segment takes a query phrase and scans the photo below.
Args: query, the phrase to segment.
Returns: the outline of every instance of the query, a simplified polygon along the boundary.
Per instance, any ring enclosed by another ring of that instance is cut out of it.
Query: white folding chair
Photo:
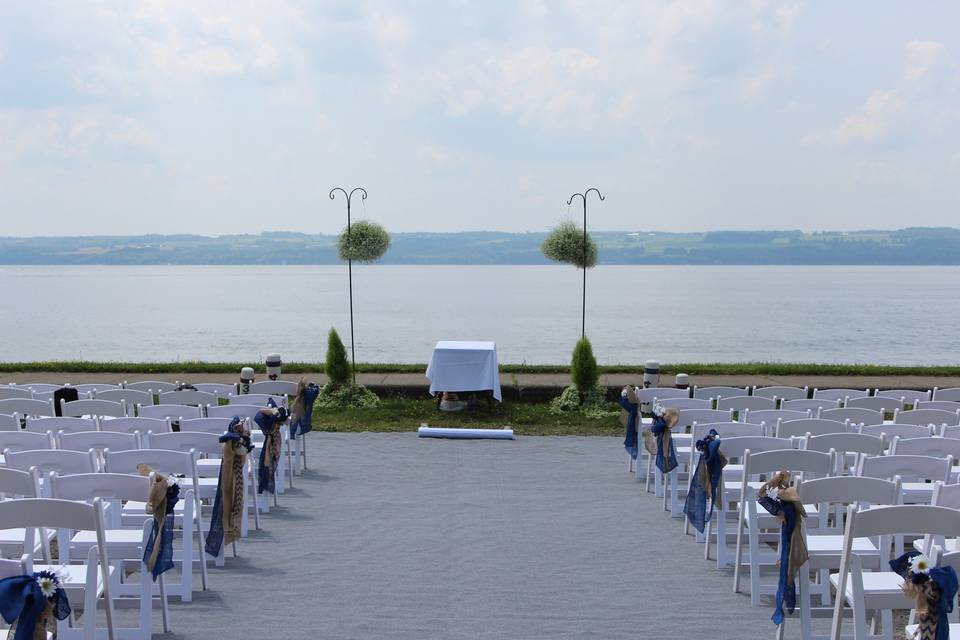
[[[280,395],[295,396],[297,392],[297,382],[285,380],[265,380],[267,381],[255,382],[250,385],[249,393],[254,394],[263,394]]]
[[[113,571],[110,576],[110,589],[118,605],[125,600],[135,600],[139,608],[138,627],[120,630],[123,636],[150,640],[152,633],[152,603],[155,595],[159,597],[164,632],[170,632],[165,574],[159,575],[157,584],[153,583],[152,576],[143,559],[153,522],[145,521],[138,527],[122,528],[121,510],[123,502],[147,498],[153,477],[129,474],[95,473],[65,476],[53,475],[48,479],[53,498],[75,501],[100,500],[104,506],[104,522],[103,540]],[[70,556],[85,555],[101,542],[93,531],[80,531],[59,541],[60,545],[65,546]],[[127,568],[135,568],[140,577],[137,585],[126,581]],[[188,537],[187,549],[191,546]]]
[[[70,402],[61,399],[60,407],[62,416],[82,417],[86,416],[93,417],[105,416],[114,417],[123,417],[127,416],[127,407],[124,399],[118,402],[102,399],[83,399]]]
[[[934,387],[932,399],[937,400],[960,402],[960,387],[942,389]]]
[[[822,409],[828,409],[840,407],[841,400],[819,397],[820,398],[807,399],[787,400],[781,403],[780,409],[799,411],[811,411],[815,413]]]
[[[741,577],[741,567],[746,563],[749,567],[751,604],[759,606],[761,594],[776,594],[776,587],[761,582],[761,567],[776,567],[779,560],[778,552],[761,552],[761,541],[767,537],[760,532],[776,529],[777,533],[770,536],[773,540],[779,537],[779,523],[774,516],[758,513],[756,493],[758,487],[749,480],[759,474],[770,475],[782,470],[799,475],[800,480],[821,476],[830,476],[836,462],[830,454],[803,450],[777,450],[757,453],[746,451],[743,457],[744,463],[738,519],[736,554],[734,565],[734,591],[739,592]],[[807,528],[812,527],[815,519],[819,517],[816,509],[812,506],[807,508]],[[744,557],[744,533],[747,537],[748,557]]]
[[[60,561],[52,565],[34,565],[33,571],[56,570],[66,574],[61,585],[66,592],[74,615],[57,622],[57,637],[63,640],[83,639],[90,640],[101,636],[104,630],[109,640],[119,640],[120,636],[114,620],[114,603],[110,588],[112,568],[109,563],[104,533],[103,507],[99,499],[94,499],[92,504],[44,498],[0,501],[0,522],[15,527],[21,527],[29,532],[45,528],[59,530],[58,538],[69,539],[74,531],[93,531],[98,544],[91,546],[84,564],[62,564],[67,546],[61,552]],[[106,629],[97,629],[97,602],[102,598],[104,604],[106,623]],[[75,614],[82,611],[81,627],[75,627],[77,619]],[[27,544],[32,545],[33,541],[28,539]]]
[[[865,573],[859,556],[854,551],[854,541],[858,538],[873,538],[883,536],[898,536],[914,534],[947,536],[960,530],[960,511],[942,507],[922,505],[898,505],[859,510],[852,504],[847,510],[843,549],[839,573],[830,575],[830,580],[837,592],[831,626],[830,640],[840,640],[845,607],[850,607],[853,619],[853,640],[866,640],[870,638],[892,638],[893,609],[911,609],[915,604],[904,595],[901,587],[903,578],[889,570]],[[867,615],[869,611],[878,612],[883,636],[870,635]]]
[[[198,406],[191,406],[179,404],[159,404],[150,406],[138,405],[137,410],[138,417],[161,419],[170,419],[171,421],[178,422],[182,419],[199,418],[203,416],[202,407]]]
[[[749,387],[714,386],[702,387],[693,386],[692,398],[711,399],[718,399],[727,397],[742,396],[748,395],[749,391]]]
[[[960,460],[960,440],[935,436],[933,437],[909,438],[895,438],[891,446],[891,454],[899,455],[899,454],[941,457],[948,455],[952,457],[955,464]],[[955,466],[951,472],[949,483],[959,482],[958,476],[960,469]]]
[[[690,397],[690,389],[680,389],[669,387],[649,387],[645,388],[636,388],[637,397],[641,412],[640,423],[637,428],[642,432],[651,422],[651,418],[642,416],[642,412],[650,413],[652,402],[669,399]],[[638,458],[634,462],[628,455],[628,470],[631,464],[637,480],[645,479],[645,491],[649,492],[650,478],[654,475],[652,471],[653,467],[649,454],[644,447],[640,445]],[[305,467],[305,447],[303,451],[303,460],[298,454],[298,466],[303,461]],[[640,470],[645,469],[645,474]],[[657,495],[661,495],[658,491]]]
[[[131,389],[156,394],[177,390],[178,384],[164,381],[158,381],[148,380],[150,381],[126,382],[122,383],[122,388],[127,389]]]
[[[200,564],[202,588],[206,591],[208,583],[207,561],[204,546],[203,520],[200,500],[197,489],[199,481],[195,463],[196,453],[154,449],[142,449],[137,451],[105,451],[104,456],[106,464],[105,471],[112,473],[138,474],[138,465],[144,464],[150,467],[156,472],[180,476],[181,491],[189,489],[193,497],[193,529],[197,544],[198,553],[193,559]],[[146,512],[146,501],[131,501],[125,504],[122,513],[123,522],[137,524],[152,516]],[[181,520],[189,517],[183,500],[177,504],[174,512],[176,519]]]
[[[32,399],[32,391],[27,388],[18,387],[7,385],[2,385],[0,388],[0,400],[13,399]]]
[[[846,422],[850,424],[866,425],[883,424],[884,417],[883,412],[870,409],[850,407],[842,407],[844,408],[826,409],[820,410],[816,417],[820,419],[832,420],[840,422]]]
[[[814,533],[806,536],[809,557],[798,573],[799,584],[797,601],[802,640],[825,640],[828,636],[814,633],[812,617],[829,617],[833,611],[830,587],[829,572],[839,570],[843,548],[844,516],[847,506],[852,505],[857,509],[898,504],[900,489],[899,482],[873,478],[846,476],[819,478],[798,483],[798,494],[803,503],[816,504],[819,517],[819,522]],[[862,566],[876,571],[881,568],[881,550],[888,541],[884,540],[878,544],[867,538],[856,538],[853,542],[853,552],[860,557]],[[814,590],[821,596],[821,606],[817,608],[812,607],[811,594]],[[810,584],[810,571],[817,573],[820,583]]]
[[[728,536],[735,533],[735,529],[731,530],[728,515],[737,516],[739,512],[743,466],[742,460],[748,450],[755,453],[778,450],[790,450],[794,443],[789,439],[782,439],[764,436],[738,436],[721,439],[720,450],[728,460],[728,465],[724,468],[722,488],[713,518],[708,522],[704,533],[705,543],[704,558],[710,560],[711,538],[712,529],[716,529],[717,556],[716,560],[718,570],[733,565],[734,554],[727,546]],[[756,489],[760,485],[755,483],[751,485]]]
[[[77,389],[78,393],[91,393],[98,395],[102,392],[114,390],[120,390],[120,385],[108,383],[85,383],[74,385],[72,386]]]
[[[935,545],[943,549],[946,554],[960,551],[960,532],[955,536],[948,537],[940,536],[926,536],[913,542],[914,548],[929,557],[932,551],[932,547]],[[960,484],[945,484],[938,482],[935,486],[930,505],[960,510]]]
[[[895,412],[894,419],[894,423],[899,424],[928,425],[940,426],[943,425],[954,426],[960,424],[960,410],[953,412],[934,409],[916,409],[908,411],[901,411]]]
[[[748,410],[775,410],[777,404],[775,399],[758,396],[742,396],[730,396],[717,399],[717,409],[724,410],[731,410],[742,413]]]
[[[237,384],[217,383],[194,383],[193,385],[196,390],[207,393],[211,393],[221,398],[226,399],[232,394],[237,394]]]
[[[97,392],[95,398],[98,399],[116,402],[124,402],[125,404],[128,417],[133,417],[135,412],[135,407],[142,404],[148,406],[154,404],[154,398],[153,394],[146,391],[140,391],[132,389],[116,389]]]
[[[889,448],[892,444],[894,437],[907,438],[930,437],[933,433],[932,428],[928,425],[917,425],[885,423],[886,424],[866,425],[859,427],[858,431],[863,434],[879,436],[883,439],[885,448]]]
[[[907,404],[914,405],[917,401],[931,400],[931,391],[903,389],[885,390],[876,389],[874,395],[877,397],[882,397],[898,399]]]
[[[870,395],[869,389],[855,389],[843,388],[821,389],[815,388],[813,391],[813,399],[819,399],[843,401],[851,398],[866,397]]]
[[[151,434],[151,448],[179,451],[194,451],[201,456],[195,463],[198,475],[198,492],[201,500],[214,500],[219,477],[222,458],[223,444],[218,441],[222,432],[206,432],[198,430],[159,434]],[[247,458],[244,474],[245,493],[249,498],[244,510],[244,519],[241,523],[241,537],[247,537],[249,528],[249,511],[253,510],[255,529],[260,530],[260,512],[261,508],[257,492],[251,453]]]
[[[0,529],[0,557],[14,557],[25,553],[43,558],[45,562],[51,562],[50,541],[55,537],[55,530],[45,530],[40,532],[39,541],[33,548],[26,548],[27,533],[24,528]],[[41,497],[39,473],[35,467],[25,471],[0,467],[0,498],[5,499],[36,498]]]
[[[809,395],[809,390],[807,386],[802,388],[787,386],[770,386],[762,387],[754,386],[752,395],[769,398],[775,398],[781,400],[807,399]]]
[[[683,517],[680,499],[686,491],[686,486],[681,487],[681,482],[689,471],[686,467],[689,456],[689,448],[693,445],[692,436],[685,431],[695,423],[702,422],[706,423],[729,422],[733,420],[733,411],[698,408],[680,409],[678,422],[672,430],[672,436],[677,455],[678,467],[664,477],[660,473],[656,474],[658,481],[654,489],[662,491],[663,503],[663,508],[667,511],[669,502],[669,510],[672,517],[678,518]]]
[[[902,483],[902,503],[907,504],[929,504],[932,498],[935,481],[949,483],[953,462],[952,456],[937,457],[899,454],[895,455],[861,457],[856,474],[862,476],[889,479],[899,476]]]
[[[18,414],[21,416],[48,416],[52,417],[56,415],[52,399],[48,400],[44,400],[17,398],[0,400],[0,414]]]
[[[159,404],[176,405],[174,404],[203,406],[218,404],[218,396],[214,393],[209,393],[201,391],[188,389],[180,389],[159,394]]]

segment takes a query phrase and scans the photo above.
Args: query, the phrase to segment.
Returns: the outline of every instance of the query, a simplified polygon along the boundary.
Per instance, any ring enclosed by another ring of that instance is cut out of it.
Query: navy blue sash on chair
[[[639,403],[632,403],[626,396],[621,395],[619,399],[620,406],[627,412],[627,420],[624,444],[625,449],[632,458],[637,460],[638,454],[639,409]]]
[[[707,437],[695,443],[696,450],[700,452],[700,457],[695,473],[691,474],[689,490],[684,505],[684,512],[690,522],[699,533],[704,533],[706,523],[710,521],[717,501],[718,492],[722,491],[722,471],[727,461],[720,451],[721,441],[717,432],[711,429]],[[707,505],[709,499],[709,511]]]
[[[917,600],[919,640],[950,640],[948,613],[952,612],[958,591],[958,578],[953,566],[930,567],[927,573],[913,573],[910,562],[921,553],[911,550],[889,562],[892,571],[902,576],[905,580],[903,590],[906,595]]]
[[[46,608],[50,604],[52,615],[59,620],[67,619],[71,612],[67,595],[59,585],[52,599],[45,597],[38,581],[43,574],[30,575],[14,576],[0,580],[0,614],[8,624],[17,623],[13,640],[33,640],[38,622],[44,625],[47,621],[43,619]]]
[[[678,465],[675,448],[665,419],[661,416],[654,415],[653,424],[651,430],[657,441],[656,466],[663,474],[668,473],[675,469]],[[665,438],[668,442],[667,452],[664,451],[664,442]]]

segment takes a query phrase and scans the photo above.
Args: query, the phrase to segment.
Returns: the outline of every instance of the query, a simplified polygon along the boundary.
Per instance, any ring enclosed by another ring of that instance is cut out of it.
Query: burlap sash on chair
[[[620,420],[621,424],[625,429],[625,434],[624,447],[628,454],[635,460],[638,456],[638,432],[640,424],[639,401],[635,387],[631,385],[626,385],[622,391],[619,400],[621,407]]]
[[[916,551],[910,551],[889,562],[892,570],[904,578],[903,591],[906,596],[915,601],[918,627],[915,636],[916,640],[950,640],[948,613],[952,612],[958,589],[958,580],[955,570],[951,566],[937,567],[928,567],[927,573],[911,571],[911,563],[913,559],[922,556]]]
[[[153,528],[148,538],[143,559],[155,580],[159,575],[175,566],[173,560],[173,540],[174,510],[179,498],[180,486],[166,475],[154,472],[148,465],[140,464],[136,467],[139,474],[145,476],[154,474],[148,493],[146,511],[153,516]]]
[[[209,531],[206,537],[205,550],[211,556],[218,556],[224,544],[231,544],[240,538],[242,515],[245,507],[243,474],[247,454],[254,448],[250,442],[250,434],[239,417],[234,417],[226,433],[219,437],[223,445],[223,454]]]
[[[785,471],[779,471],[758,490],[758,502],[781,523],[778,591],[776,595],[776,607],[771,619],[778,625],[782,623],[785,617],[784,610],[791,614],[795,611],[796,601],[796,578],[800,568],[809,558],[803,522],[807,514],[800,500],[795,487],[790,486],[790,474]],[[775,488],[776,498],[771,495]]]
[[[268,492],[276,494],[276,473],[281,453],[281,434],[280,430],[287,417],[287,413],[285,409],[278,407],[271,397],[268,407],[260,409],[254,419],[264,435],[265,439],[264,445],[260,453],[260,461],[258,469],[258,493]]]

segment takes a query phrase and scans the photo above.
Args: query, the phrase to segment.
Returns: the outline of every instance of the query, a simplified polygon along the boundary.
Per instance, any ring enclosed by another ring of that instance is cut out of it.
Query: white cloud
[[[872,142],[878,140],[889,128],[891,119],[899,112],[902,106],[902,99],[896,90],[883,91],[879,90],[869,96],[859,111],[845,119],[833,132],[832,138],[835,143],[842,146],[857,142]]]
[[[907,60],[905,72],[905,77],[909,80],[915,80],[926,76],[946,54],[946,48],[941,42],[931,41],[912,40],[906,46]]]

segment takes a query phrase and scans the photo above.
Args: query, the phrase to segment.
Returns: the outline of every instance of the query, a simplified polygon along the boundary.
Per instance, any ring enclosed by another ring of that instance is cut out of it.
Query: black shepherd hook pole
[[[586,288],[587,254],[587,202],[586,198],[591,191],[596,192],[601,202],[605,199],[598,189],[593,187],[588,189],[583,193],[576,193],[571,196],[567,202],[569,207],[576,196],[580,196],[583,202],[583,249],[584,253],[583,258],[583,287],[582,310],[582,338],[585,337],[585,310]]]
[[[348,271],[349,293],[350,327],[351,349],[351,369],[354,385],[356,385],[355,352],[354,333],[353,305],[352,296],[352,260],[348,253]],[[344,189],[340,187],[335,187],[329,191],[329,199],[334,200],[336,191],[342,192],[346,198],[347,210],[347,227],[348,247],[351,229],[351,201],[353,193],[359,190],[362,194],[362,200],[367,199],[367,193],[365,189],[361,187],[357,187],[348,192]]]

